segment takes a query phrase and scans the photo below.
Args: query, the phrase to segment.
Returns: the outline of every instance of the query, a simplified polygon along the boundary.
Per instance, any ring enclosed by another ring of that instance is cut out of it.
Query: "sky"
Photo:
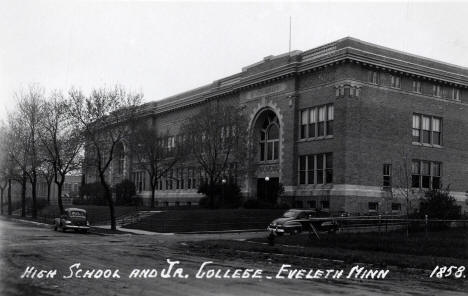
[[[287,53],[289,45],[289,19],[292,18],[292,49],[304,51],[347,36],[462,66],[468,67],[468,35],[466,31],[466,17],[468,13],[468,2],[417,2],[413,1],[395,2],[318,2],[314,1],[302,2],[223,2],[89,1],[34,1],[0,0],[0,121],[6,119],[7,113],[14,109],[15,93],[31,84],[39,84],[49,92],[56,89],[65,91],[73,86],[87,92],[93,88],[119,84],[132,91],[143,93],[146,102],[159,100],[239,72],[244,67],[261,60],[266,56]]]

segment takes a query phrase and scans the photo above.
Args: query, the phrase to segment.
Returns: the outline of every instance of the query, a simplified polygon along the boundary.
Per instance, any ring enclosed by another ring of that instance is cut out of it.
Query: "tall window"
[[[260,161],[271,161],[278,160],[279,156],[279,127],[278,120],[276,116],[268,116],[265,120],[262,127],[260,131]]]
[[[391,86],[392,88],[396,88],[400,89],[401,87],[401,78],[399,76],[391,75]]]
[[[431,189],[436,189],[440,188],[441,168],[441,163],[437,162],[433,162],[424,160],[412,160],[412,187],[417,188],[428,189],[433,188]]]
[[[377,71],[369,71],[368,76],[368,81],[372,84],[378,85],[376,84],[378,84],[379,76]]]
[[[132,177],[135,188],[137,192],[141,192],[145,190],[145,172],[143,171],[138,171],[140,172],[136,172],[132,173]]]
[[[433,96],[437,97],[441,97],[441,86],[439,85],[433,85]]]
[[[386,188],[390,188],[392,185],[392,165],[390,164],[384,164],[383,167],[383,185],[384,189]]]
[[[305,109],[301,111],[300,126],[300,139],[322,137],[324,136],[333,135],[334,108],[333,104],[329,104],[316,107]]]
[[[299,157],[299,184],[316,184],[333,183],[333,157],[332,153],[323,153],[325,154],[308,155],[304,155]]]
[[[452,96],[453,100],[460,101],[460,90],[455,88],[453,90],[453,94]]]
[[[412,86],[413,84],[412,89],[412,91],[416,93],[422,93],[422,91],[421,82],[419,81],[414,80]]]
[[[441,135],[441,130],[442,118],[418,114],[413,114],[413,119],[412,134],[413,142],[436,145],[441,145],[442,136]]]
[[[122,151],[119,155],[118,170],[118,174],[122,175],[124,171],[125,161],[125,153]]]

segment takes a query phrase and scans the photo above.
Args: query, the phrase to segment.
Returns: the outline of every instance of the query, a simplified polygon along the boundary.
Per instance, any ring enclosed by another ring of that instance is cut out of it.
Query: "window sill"
[[[303,142],[318,141],[322,140],[333,139],[334,137],[334,135],[329,135],[325,136],[310,138],[305,138],[297,140],[297,142]]]
[[[442,149],[443,147],[443,146],[435,144],[431,144],[416,142],[412,142],[412,145],[419,146],[423,147],[436,148]]]

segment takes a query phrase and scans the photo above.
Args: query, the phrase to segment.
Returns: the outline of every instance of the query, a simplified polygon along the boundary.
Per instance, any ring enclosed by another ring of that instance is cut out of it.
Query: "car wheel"
[[[57,225],[54,225],[54,231],[57,231],[58,230]]]

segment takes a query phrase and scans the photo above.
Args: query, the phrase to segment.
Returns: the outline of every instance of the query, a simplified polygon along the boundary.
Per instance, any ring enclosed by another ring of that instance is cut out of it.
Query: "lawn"
[[[160,232],[198,232],[209,231],[232,230],[261,229],[265,229],[272,220],[282,215],[285,210],[277,209],[221,209],[213,210],[193,208],[185,210],[168,210],[160,213],[156,213],[151,216],[143,218],[140,222],[125,226],[127,228],[140,229],[149,231]]]
[[[274,247],[267,244],[266,236],[248,241],[210,240],[188,244],[193,252],[200,252],[212,257],[239,256],[244,257],[249,255],[253,257],[264,256],[271,257],[275,254],[282,254],[282,256],[290,256],[293,261],[299,256],[304,257],[321,258],[341,260],[348,264],[358,262],[376,264],[382,266],[392,265],[403,267],[432,269],[437,265],[443,265],[468,266],[468,229],[457,228],[449,230],[429,233],[427,238],[424,233],[414,233],[408,238],[402,232],[387,233],[379,236],[379,233],[322,235],[321,240],[309,239],[307,234],[295,236],[287,236],[276,238]]]

